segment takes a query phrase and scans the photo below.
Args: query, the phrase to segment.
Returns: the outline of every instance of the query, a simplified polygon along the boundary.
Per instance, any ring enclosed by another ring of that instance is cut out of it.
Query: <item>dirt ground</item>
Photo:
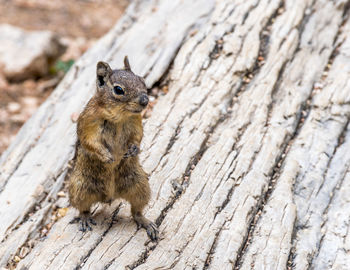
[[[77,0],[73,1],[69,0],[0,0],[0,23],[6,23],[29,30],[49,30],[57,33],[68,47],[66,52],[59,60],[62,65],[73,61],[80,57],[95,41],[109,30],[122,15],[130,0]],[[0,155],[8,146],[20,128],[52,91],[63,76],[64,71],[61,70],[43,78],[31,79],[18,83],[9,82],[0,74]]]

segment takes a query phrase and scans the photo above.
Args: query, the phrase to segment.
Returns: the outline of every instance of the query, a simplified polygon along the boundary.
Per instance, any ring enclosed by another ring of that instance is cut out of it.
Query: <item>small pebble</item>
[[[316,82],[314,85],[314,89],[322,89],[324,86],[322,83]]]
[[[68,210],[68,208],[61,208],[59,209],[57,214],[59,218],[64,217],[66,214]]]
[[[60,197],[64,197],[67,195],[63,192],[65,191],[61,191],[57,193],[57,196]]]
[[[30,251],[28,247],[22,247],[19,253],[19,256],[22,260],[29,252]]]
[[[193,36],[198,33],[198,29],[193,29],[195,30],[191,31],[189,35],[192,37]]]
[[[76,123],[78,119],[80,114],[76,112],[75,112],[71,114],[71,121],[74,123]]]
[[[166,85],[165,84],[162,88],[162,90],[164,93],[168,93],[168,86]]]
[[[10,102],[7,107],[8,107],[9,112],[13,113],[17,113],[19,112],[21,107],[19,103],[15,102]]]

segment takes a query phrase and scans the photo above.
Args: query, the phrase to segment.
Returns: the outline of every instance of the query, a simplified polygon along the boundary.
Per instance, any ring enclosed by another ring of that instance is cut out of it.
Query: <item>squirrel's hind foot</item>
[[[71,219],[70,224],[79,223],[79,230],[83,232],[86,232],[86,230],[92,231],[92,229],[91,225],[97,225],[96,221],[88,215],[87,214],[83,214],[83,215],[76,217],[72,220]]]
[[[154,223],[143,217],[144,218],[140,218],[142,219],[135,218],[136,225],[137,223],[137,228],[140,229],[141,227],[145,229],[146,229],[147,234],[151,240],[152,241],[154,241],[158,240],[158,234],[159,234],[157,226]]]

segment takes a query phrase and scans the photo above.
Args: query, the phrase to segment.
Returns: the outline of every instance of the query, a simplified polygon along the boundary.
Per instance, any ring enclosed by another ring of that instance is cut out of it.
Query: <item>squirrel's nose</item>
[[[143,106],[146,106],[147,105],[149,100],[147,94],[141,94],[140,98],[139,99],[139,104]]]

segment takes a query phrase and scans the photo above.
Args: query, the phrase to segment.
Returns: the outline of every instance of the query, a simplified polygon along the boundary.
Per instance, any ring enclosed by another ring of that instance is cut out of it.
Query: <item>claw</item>
[[[124,154],[124,158],[132,157],[137,155],[139,153],[139,149],[138,146],[134,145],[136,144],[131,144],[133,145],[130,145],[128,150],[127,153]]]
[[[93,225],[97,225],[96,221],[94,219],[90,218],[89,217],[89,222]]]
[[[85,232],[86,230],[86,226],[85,222],[81,220],[79,226],[79,231]]]
[[[158,239],[158,235],[159,233],[157,228],[155,224],[151,222],[147,227],[146,230],[148,235],[152,241],[156,241]]]
[[[142,228],[142,225],[140,223],[136,222],[137,227],[137,231],[138,230]]]
[[[72,219],[69,223],[70,224],[78,223],[80,221],[80,217],[76,217]]]

